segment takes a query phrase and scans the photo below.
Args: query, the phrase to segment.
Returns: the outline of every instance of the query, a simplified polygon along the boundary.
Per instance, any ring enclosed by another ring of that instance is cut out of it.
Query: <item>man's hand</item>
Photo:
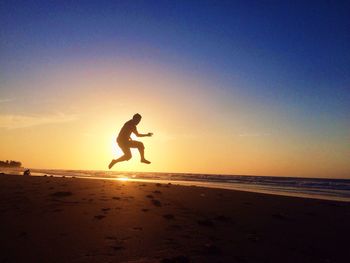
[[[147,136],[151,137],[152,135],[153,137],[153,133],[148,133]]]

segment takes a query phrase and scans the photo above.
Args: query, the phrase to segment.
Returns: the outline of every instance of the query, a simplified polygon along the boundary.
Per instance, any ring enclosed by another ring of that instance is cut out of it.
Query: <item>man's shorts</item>
[[[125,154],[131,154],[130,148],[138,148],[143,147],[143,143],[138,141],[130,140],[121,141],[123,140],[117,140],[117,142],[119,146]]]

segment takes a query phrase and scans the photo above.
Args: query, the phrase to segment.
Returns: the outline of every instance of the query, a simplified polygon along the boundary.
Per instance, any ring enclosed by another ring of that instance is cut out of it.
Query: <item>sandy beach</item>
[[[175,185],[71,178],[43,177],[28,177],[12,175],[0,175],[0,244],[1,248],[0,262],[202,262],[346,262],[348,253],[347,249],[350,241],[350,203],[280,196],[227,190]]]

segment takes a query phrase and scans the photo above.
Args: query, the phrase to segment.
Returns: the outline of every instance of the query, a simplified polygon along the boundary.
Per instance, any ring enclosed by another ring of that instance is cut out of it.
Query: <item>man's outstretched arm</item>
[[[137,137],[150,137],[154,134],[152,133],[149,133],[145,134],[138,134]]]
[[[150,137],[154,134],[152,133],[143,134],[138,132],[136,128],[133,132],[137,137]]]

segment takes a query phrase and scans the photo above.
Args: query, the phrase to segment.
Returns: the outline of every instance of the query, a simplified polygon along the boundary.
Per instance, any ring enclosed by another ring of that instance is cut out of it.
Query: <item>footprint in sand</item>
[[[125,249],[126,248],[122,245],[122,241],[118,240],[118,238],[114,236],[106,236],[105,239],[109,242],[114,243],[109,247],[116,251]]]
[[[201,220],[197,220],[197,223],[201,226],[210,227],[214,227],[214,225],[213,221],[212,221],[209,219],[199,219]]]
[[[117,240],[117,237],[113,236],[106,236],[105,239],[110,240]]]
[[[130,200],[136,199],[132,196],[126,196],[126,198],[125,196],[123,200],[128,201],[132,201]]]
[[[20,232],[18,236],[21,238],[27,238],[28,237],[28,233],[24,231],[21,232],[21,234]]]
[[[119,245],[117,246],[111,246],[112,249],[116,250],[116,251],[125,249],[125,247]]]
[[[232,219],[230,217],[223,215],[218,215],[218,216],[214,218],[216,220],[222,222],[228,223],[232,222]]]
[[[217,255],[221,253],[221,249],[217,246],[211,243],[208,243],[204,245],[204,251],[206,254]]]
[[[160,263],[189,263],[190,261],[190,260],[187,256],[181,255],[179,256],[178,256],[170,258],[165,258],[160,261]]]
[[[102,212],[106,213],[112,209],[110,208],[102,208],[101,210]]]
[[[56,192],[52,194],[51,195],[51,196],[56,197],[67,197],[72,195],[72,192],[66,191],[58,191],[60,192]]]
[[[286,220],[289,218],[282,213],[274,213],[276,214],[272,214],[272,218],[273,217],[280,220]]]
[[[159,207],[163,206],[162,205],[160,201],[156,199],[153,199],[151,200],[153,205]]]
[[[180,225],[174,224],[170,226],[172,228],[177,229],[181,229],[184,228]]]
[[[254,242],[258,242],[260,239],[258,235],[254,232],[252,233],[247,234],[246,238],[251,241]]]
[[[172,220],[176,218],[175,217],[173,214],[164,214],[163,217],[164,218],[168,220]]]

